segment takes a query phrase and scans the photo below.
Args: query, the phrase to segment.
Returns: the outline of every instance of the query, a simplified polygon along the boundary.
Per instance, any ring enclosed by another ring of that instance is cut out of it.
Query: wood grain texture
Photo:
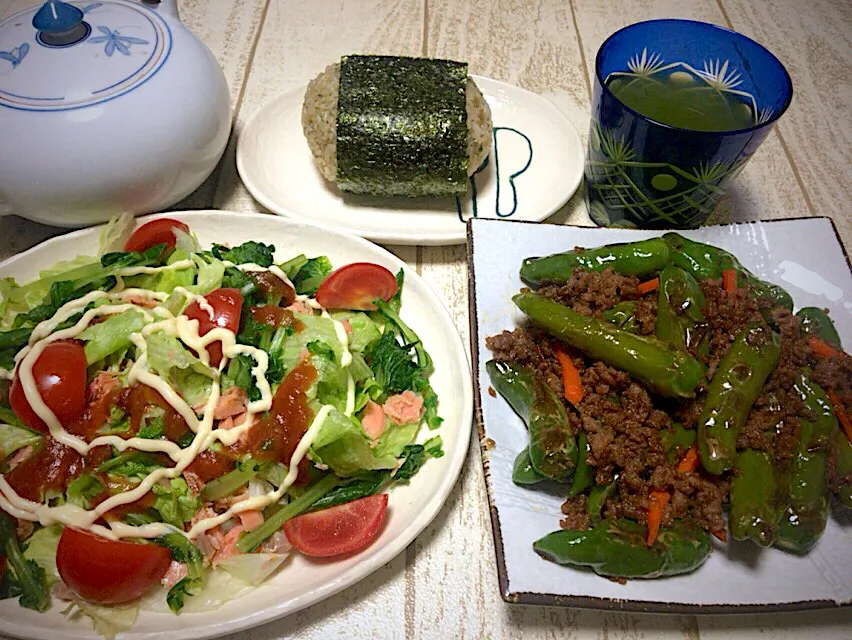
[[[806,198],[806,204],[812,215],[832,216],[846,247],[852,245],[852,219],[849,214],[848,196],[852,193],[852,176],[849,171],[852,160],[852,23],[852,3],[842,0],[815,0],[804,3],[793,0],[780,0],[769,3],[744,0],[719,0],[730,26],[765,45],[784,63],[793,80],[794,98],[790,109],[779,121],[777,128],[785,147],[784,151],[796,170],[795,179]]]
[[[715,219],[755,219],[820,214],[832,214],[848,247],[852,238],[852,219],[845,212],[846,199],[852,191],[850,149],[852,5],[846,0],[751,2],[747,0],[626,0],[617,3],[595,0],[181,0],[182,19],[209,46],[225,70],[231,91],[235,127],[223,160],[206,183],[178,206],[188,208],[215,207],[240,211],[263,210],[242,187],[235,168],[235,144],[246,118],[278,93],[303,84],[342,55],[355,52],[437,56],[469,61],[472,73],[493,77],[545,95],[561,108],[585,139],[588,128],[590,87],[596,50],[608,34],[629,23],[656,17],[686,17],[731,26],[763,42],[785,61],[797,91],[792,107],[738,179]],[[500,597],[478,443],[474,441],[459,481],[439,516],[404,553],[358,584],[297,614],[229,638],[255,640],[306,638],[418,639],[553,638],[614,640],[759,638],[837,640],[850,637],[852,610],[795,614],[721,617],[633,615],[505,604]],[[415,266],[446,304],[463,338],[469,343],[467,270],[465,247],[390,247],[391,251]],[[12,255],[61,230],[11,217],[0,219],[0,259]],[[589,224],[580,192],[549,221]],[[7,0],[0,4],[0,17],[32,5],[36,0]]]

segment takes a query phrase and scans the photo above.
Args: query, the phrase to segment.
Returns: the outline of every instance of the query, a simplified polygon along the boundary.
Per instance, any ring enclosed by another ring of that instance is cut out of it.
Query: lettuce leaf
[[[79,599],[75,599],[61,613],[71,620],[75,619],[82,615],[88,617],[92,622],[93,630],[107,640],[115,640],[118,634],[129,631],[135,623],[138,615],[139,607],[136,602],[126,605],[98,605]]]
[[[212,379],[215,374],[211,368],[205,365],[182,344],[176,337],[161,331],[157,331],[146,336],[146,340],[149,366],[158,373],[169,381],[186,401],[193,406],[205,400],[209,395]]]
[[[108,356],[131,346],[131,334],[140,332],[146,323],[142,312],[130,310],[124,312],[107,317],[103,322],[89,325],[84,331],[79,334],[78,338],[86,342],[84,349],[88,365],[98,362]]]
[[[36,444],[42,439],[42,435],[36,432],[23,427],[0,422],[0,458],[12,455],[17,450],[32,444]]]
[[[23,556],[27,559],[36,563],[44,572],[45,580],[48,587],[60,581],[59,575],[56,563],[56,553],[63,526],[56,524],[50,526],[41,528],[34,532],[27,540]]]
[[[394,468],[397,462],[390,441],[380,456],[370,445],[370,440],[357,420],[346,416],[339,410],[333,409],[326,418],[310,450],[312,459],[328,466],[341,476],[350,476],[363,471]]]
[[[368,347],[381,337],[381,333],[377,325],[367,314],[353,311],[335,311],[330,314],[332,318],[338,321],[348,321],[352,331],[348,336],[349,348],[352,352],[362,353],[366,351]]]
[[[199,499],[190,492],[187,482],[181,476],[170,480],[169,484],[155,484],[152,488],[155,498],[153,508],[159,512],[163,521],[182,530],[185,522],[190,521],[201,506]]]

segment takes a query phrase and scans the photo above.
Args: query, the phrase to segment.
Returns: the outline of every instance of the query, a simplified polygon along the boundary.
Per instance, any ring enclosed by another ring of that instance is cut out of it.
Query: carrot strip
[[[677,472],[693,472],[697,470],[700,462],[698,450],[696,445],[693,445],[687,452],[682,460],[677,467]]]
[[[671,499],[671,495],[668,491],[660,490],[652,490],[649,495],[648,522],[647,545],[652,546],[657,536],[662,519],[663,510],[666,505]],[[693,445],[687,452],[677,467],[677,472],[691,472],[697,470],[700,462],[697,446]]]
[[[582,400],[583,392],[580,374],[569,355],[556,345],[554,350],[562,369],[562,374],[563,392],[566,399],[573,404],[576,405]]]
[[[711,530],[711,534],[723,543],[727,543],[727,532],[725,528],[716,530],[712,531]]]
[[[736,270],[731,268],[732,269],[725,269],[722,273],[723,285],[727,294],[734,294],[737,290],[737,274]]]
[[[652,490],[649,495],[649,502],[647,518],[647,523],[648,529],[646,541],[648,546],[652,546],[657,537],[662,520],[664,508],[672,496],[666,491]]]
[[[829,390],[827,393],[835,414],[850,442],[852,442],[852,420],[848,414],[846,413],[844,405],[834,392]]]
[[[645,294],[655,290],[659,287],[659,278],[653,278],[653,279],[640,283],[637,288],[641,294]]]
[[[811,336],[808,340],[808,344],[815,355],[823,357],[838,357],[842,355],[841,353],[816,336]]]

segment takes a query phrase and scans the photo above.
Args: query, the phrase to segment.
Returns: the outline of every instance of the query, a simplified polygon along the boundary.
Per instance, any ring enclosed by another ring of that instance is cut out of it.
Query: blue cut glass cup
[[[738,33],[707,23],[676,19],[645,21],[628,26],[609,36],[597,53],[590,133],[585,168],[587,206],[592,219],[597,225],[648,228],[688,228],[700,225],[710,216],[729,183],[741,170],[792,101],[792,79],[780,61],[760,44]],[[746,120],[731,130],[709,131],[681,128],[655,120],[626,105],[613,93],[615,82],[667,82],[677,74],[677,81],[685,81],[716,96],[745,106]]]

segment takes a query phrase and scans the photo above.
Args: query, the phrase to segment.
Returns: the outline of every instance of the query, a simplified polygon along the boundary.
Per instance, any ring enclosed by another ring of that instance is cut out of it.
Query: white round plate
[[[402,317],[418,333],[435,362],[431,382],[439,397],[439,413],[445,420],[439,429],[420,434],[423,439],[439,434],[443,439],[445,456],[429,460],[407,486],[395,487],[390,493],[388,517],[379,538],[362,553],[334,562],[314,562],[295,552],[278,574],[260,587],[212,612],[178,615],[141,611],[133,629],[121,635],[122,640],[189,639],[198,640],[240,631],[303,609],[359,581],[403,551],[438,513],[455,484],[466,455],[472,424],[472,384],[466,348],[443,304],[418,274],[389,252],[358,237],[337,234],[321,228],[268,215],[216,211],[174,212],[165,215],[185,221],[197,235],[204,248],[215,242],[235,245],[252,239],[276,245],[276,259],[285,259],[304,252],[307,256],[327,255],[336,267],[354,261],[373,261],[395,272],[404,268],[405,278],[402,300]],[[60,613],[65,604],[54,599],[53,608],[43,615],[20,607],[15,600],[0,601],[0,634],[47,640],[97,638],[87,618],[69,623]],[[96,254],[99,228],[91,228],[51,239],[0,264],[0,276],[13,276],[23,283],[37,276],[40,269],[80,254]]]
[[[319,173],[302,130],[301,109],[306,86],[279,95],[252,115],[239,135],[237,149],[237,166],[240,177],[253,197],[265,207],[278,214],[344,230],[377,241],[401,244],[439,245],[465,243],[466,221],[473,217],[541,221],[553,214],[574,194],[583,177],[584,149],[576,129],[555,105],[542,96],[511,85],[484,77],[472,76],[491,108],[494,127],[492,151],[486,165],[476,174],[465,198],[380,198],[343,194]]]

